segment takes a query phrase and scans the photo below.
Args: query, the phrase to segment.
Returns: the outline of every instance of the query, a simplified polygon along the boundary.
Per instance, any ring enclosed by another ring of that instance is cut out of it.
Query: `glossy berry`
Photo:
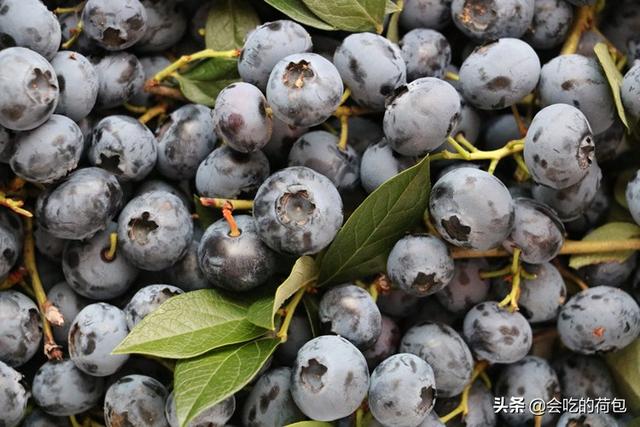
[[[100,82],[96,104],[96,108],[103,109],[114,108],[122,105],[143,89],[144,80],[144,71],[140,62],[134,55],[124,52],[119,52],[106,55],[100,58],[91,58],[96,70]]]
[[[490,286],[489,281],[480,277],[481,270],[489,270],[489,264],[483,259],[463,259],[454,261],[454,274],[448,285],[434,295],[440,303],[448,310],[455,313],[464,313],[473,306],[486,300],[489,293]]]
[[[292,366],[299,350],[303,345],[314,337],[312,331],[309,319],[304,315],[294,315],[289,329],[287,341],[278,346],[275,353],[275,358],[284,365],[288,366]]]
[[[195,290],[210,288],[210,284],[199,266],[197,253],[199,245],[199,241],[194,239],[189,246],[185,255],[175,264],[160,272],[161,275],[166,278],[167,283],[178,283],[182,289],[187,292]]]
[[[65,115],[76,122],[90,114],[96,102],[99,86],[98,74],[93,65],[89,60],[78,52],[68,51],[60,51],[52,59],[51,64],[56,72],[60,94],[58,103],[55,112],[58,114]]]
[[[369,194],[386,181],[412,165],[414,162],[412,158],[406,157],[396,153],[386,139],[382,139],[381,141],[371,145],[366,149],[362,156],[360,167],[360,179],[362,186]]]
[[[369,368],[373,369],[383,361],[397,352],[401,337],[401,332],[399,327],[394,320],[387,316],[381,315],[381,331],[375,343],[363,351],[363,354],[367,361]]]
[[[453,22],[466,36],[479,41],[485,41],[508,37],[518,38],[526,32],[532,21],[534,14],[534,0],[503,0],[499,1],[473,0],[453,0],[451,6]]]
[[[79,295],[65,282],[60,282],[52,287],[47,293],[47,298],[59,311],[63,318],[64,322],[62,325],[51,325],[53,330],[54,338],[58,344],[63,344],[67,342],[69,329],[73,320],[84,307],[89,304],[88,300]]]
[[[23,383],[23,375],[6,364],[0,361],[0,388],[4,391],[0,396],[0,410],[2,414],[2,425],[6,427],[17,427],[27,411],[27,406],[29,395]]]
[[[29,298],[23,294],[12,290],[0,291],[0,326],[0,361],[10,366],[15,367],[21,366],[33,357],[40,347],[42,335],[40,323],[40,313],[35,303]]]
[[[407,81],[412,81],[418,78],[425,77],[433,77],[442,78],[451,61],[451,48],[448,41],[442,34],[437,31],[428,29],[414,29],[404,35],[399,44],[401,48],[402,56],[406,64]]]
[[[387,260],[387,272],[392,282],[406,292],[416,296],[426,296],[438,292],[446,286],[453,277],[454,271],[454,264],[446,246],[442,241],[433,236],[425,234],[407,236],[398,241],[394,246]]]
[[[164,406],[168,393],[165,387],[158,381],[153,378],[143,375],[128,375],[119,379],[107,389],[104,401],[104,410],[106,427],[119,427],[124,422],[134,426],[161,427],[169,427],[164,414]]]
[[[139,0],[89,0],[83,9],[82,18],[86,34],[103,48],[112,51],[125,49],[132,46],[145,35],[147,16],[146,9]]]
[[[188,425],[188,427],[198,427],[225,426],[227,421],[232,417],[236,407],[236,401],[234,396],[230,396],[222,401],[206,409],[199,415],[194,418]],[[164,411],[167,422],[170,427],[179,427],[176,411],[176,406],[174,392],[170,393],[165,402],[165,407]]]

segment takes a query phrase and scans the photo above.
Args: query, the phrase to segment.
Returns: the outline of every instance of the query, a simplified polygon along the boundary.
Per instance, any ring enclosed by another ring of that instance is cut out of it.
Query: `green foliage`
[[[260,20],[254,9],[248,0],[214,0],[211,4],[206,23],[205,32],[205,40],[207,48],[221,51],[242,48],[247,33],[252,30],[260,24]]]
[[[605,358],[609,367],[610,368],[618,386],[618,390],[626,400],[628,406],[631,411],[636,412],[640,411],[640,339],[638,339],[620,351],[607,354]]]
[[[630,126],[625,113],[624,107],[622,102],[620,88],[622,84],[623,77],[610,54],[607,45],[604,43],[599,43],[594,46],[594,51],[603,69],[610,86],[618,114],[619,118],[629,131]]]
[[[582,240],[590,242],[599,241],[624,240],[635,238],[640,238],[640,227],[634,223],[620,222],[612,222],[597,228],[587,234]],[[627,251],[605,252],[593,253],[589,254],[571,255],[569,263],[570,267],[576,269],[584,266],[608,262],[617,262],[622,263],[632,256],[634,252],[632,249]]]
[[[240,79],[237,69],[237,58],[210,58],[203,61],[188,71],[182,74],[177,74],[174,76],[178,83],[181,91],[184,96],[192,102],[202,104],[211,107],[215,106],[215,101],[220,91],[230,84],[239,81]]]

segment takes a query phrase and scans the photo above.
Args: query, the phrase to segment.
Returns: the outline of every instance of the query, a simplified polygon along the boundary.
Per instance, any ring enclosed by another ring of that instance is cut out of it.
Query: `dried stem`
[[[203,206],[208,207],[214,207],[219,209],[223,209],[226,204],[231,204],[234,210],[249,210],[253,209],[253,200],[240,200],[228,199],[214,198],[200,197],[200,202]]]
[[[222,214],[228,224],[230,228],[229,237],[237,237],[241,235],[241,232],[232,214],[233,210],[233,206],[230,202],[226,202],[222,209]]]
[[[596,10],[595,6],[581,6],[578,10],[569,34],[566,39],[561,51],[561,55],[572,54],[576,52],[583,33],[591,28],[594,22]]]
[[[15,199],[8,197],[5,192],[0,191],[0,206],[4,206],[10,209],[16,213],[25,217],[29,218],[33,217],[33,214],[27,210],[22,208],[24,205],[24,201]]]

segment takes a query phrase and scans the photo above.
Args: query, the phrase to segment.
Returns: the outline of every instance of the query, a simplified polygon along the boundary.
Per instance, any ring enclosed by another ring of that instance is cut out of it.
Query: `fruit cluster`
[[[346,426],[360,427],[623,426],[640,413],[640,269],[637,265],[640,234],[640,61],[640,5],[637,1],[565,0],[85,0],[0,0],[0,427],[219,427]],[[568,399],[627,399],[624,413],[534,410],[532,403]],[[523,411],[496,411],[495,402],[522,402]]]

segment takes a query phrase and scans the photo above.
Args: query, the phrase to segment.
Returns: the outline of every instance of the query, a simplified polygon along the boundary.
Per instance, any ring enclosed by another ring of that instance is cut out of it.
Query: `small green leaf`
[[[319,18],[304,4],[302,0],[264,0],[270,5],[294,20],[302,24],[319,29],[329,31],[336,30],[336,27],[330,25]]]
[[[635,418],[632,420],[630,422],[627,426],[628,427],[640,427],[640,417],[636,418]]]
[[[394,2],[390,0],[388,0],[385,7],[385,14],[391,14],[396,12],[400,12],[403,10],[402,9],[399,5]]]
[[[333,424],[325,422],[315,421],[303,421],[301,422],[294,423],[286,426],[284,427],[331,427],[334,425]]]
[[[636,339],[635,341],[623,349],[615,352],[606,354],[605,358],[617,384],[618,390],[626,400],[627,405],[631,411],[636,412],[640,411],[640,339]]]
[[[178,361],[175,371],[174,387],[178,419],[182,427],[187,426],[190,421],[204,410],[216,404],[235,393],[251,381],[269,359],[280,342],[280,339],[265,338],[246,343],[222,348],[193,359],[182,360]]]
[[[205,28],[205,42],[207,48],[220,51],[229,50],[242,47],[247,33],[260,25],[260,19],[249,1],[245,0],[216,0],[211,3],[211,7],[209,11]]]
[[[597,228],[586,235],[581,241],[592,241],[625,240],[640,237],[640,226],[632,223],[620,222],[612,222]],[[607,252],[577,255],[572,255],[569,262],[570,267],[576,269],[584,266],[609,262],[617,262],[621,263],[627,260],[634,253],[633,249],[628,251]]]
[[[619,118],[628,130],[630,130],[630,128],[624,109],[621,97],[620,89],[623,79],[623,77],[613,60],[605,43],[599,43],[594,46],[594,51],[603,69],[610,86],[618,114]]]
[[[186,98],[195,103],[206,105],[212,108],[215,104],[215,100],[220,91],[230,84],[239,81],[240,79],[237,69],[237,58],[211,58],[203,61],[188,71],[182,74],[178,74],[174,76],[180,87],[181,92]]]
[[[142,320],[112,353],[117,354],[139,353],[161,357],[179,359],[197,356],[213,349],[232,344],[241,343],[260,337],[265,331],[246,320],[248,304],[240,300],[212,289],[207,289],[190,292],[171,298]]]
[[[616,181],[614,187],[614,197],[617,203],[628,210],[628,206],[626,198],[626,190],[628,182],[635,176],[637,169],[628,169],[623,171],[617,176]]]
[[[316,337],[322,334],[320,327],[319,312],[319,302],[317,296],[310,294],[306,294],[303,298],[303,303],[307,319],[308,320],[313,337]]]
[[[193,197],[195,208],[195,212],[198,217],[198,221],[202,229],[205,230],[214,222],[216,221],[216,217],[214,214],[214,210],[210,208],[206,207],[201,204],[200,199],[196,194]]]
[[[383,29],[383,22],[387,5],[387,0],[303,0],[304,4],[319,18],[341,30],[355,32],[373,30],[380,34]]]
[[[388,253],[399,238],[411,227],[420,221],[427,206],[430,189],[430,177],[429,158],[425,157],[421,162],[390,179],[368,196],[349,218],[336,237],[324,256],[320,268],[319,284],[341,283],[361,277],[385,271]]]
[[[247,319],[254,324],[266,329],[275,330],[275,317],[277,312],[287,299],[294,295],[300,289],[307,286],[312,286],[317,278],[318,273],[318,269],[313,258],[307,256],[303,256],[296,261],[289,276],[277,289],[274,295],[260,299],[251,305],[248,312]]]

